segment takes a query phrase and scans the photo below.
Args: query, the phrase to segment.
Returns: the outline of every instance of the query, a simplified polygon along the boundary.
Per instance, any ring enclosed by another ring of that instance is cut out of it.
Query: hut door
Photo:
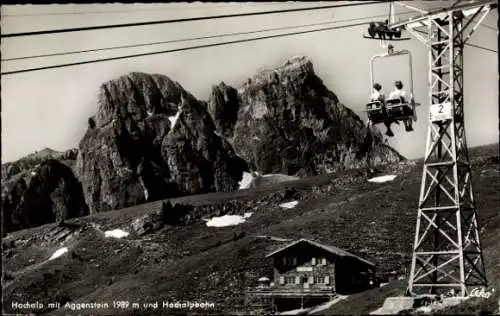
[[[308,276],[304,275],[302,278],[303,287],[306,289],[310,288],[309,287],[309,280]]]

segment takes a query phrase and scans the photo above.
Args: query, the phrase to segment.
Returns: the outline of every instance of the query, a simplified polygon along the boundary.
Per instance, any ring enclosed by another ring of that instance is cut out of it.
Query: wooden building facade
[[[338,294],[352,294],[373,288],[375,275],[375,265],[369,261],[336,247],[322,244],[317,242],[305,239],[300,239],[277,250],[267,255],[273,262],[273,275],[268,287],[261,284],[258,288],[250,290],[248,294],[261,297],[271,297],[274,305],[275,299],[301,299],[300,306],[304,307],[304,299],[330,299]]]

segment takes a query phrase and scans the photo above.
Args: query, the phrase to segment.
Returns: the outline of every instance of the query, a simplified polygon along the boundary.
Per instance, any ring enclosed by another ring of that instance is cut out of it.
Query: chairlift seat
[[[386,119],[386,116],[383,109],[383,105],[381,101],[372,101],[366,105],[367,113],[369,120],[374,124],[376,124],[382,122]]]
[[[405,120],[413,117],[414,113],[414,111],[411,105],[407,102],[402,102],[400,98],[396,99],[390,99],[386,100],[386,104],[387,114],[391,119],[396,120]]]

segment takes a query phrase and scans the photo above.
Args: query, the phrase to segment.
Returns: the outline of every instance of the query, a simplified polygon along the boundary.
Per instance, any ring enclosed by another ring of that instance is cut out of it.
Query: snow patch
[[[296,315],[303,314],[309,311],[311,309],[309,308],[304,308],[302,309],[298,309],[286,311],[284,311],[278,314],[279,315]]]
[[[347,299],[350,296],[346,295],[341,295],[343,296],[339,296],[327,302],[316,307],[309,311],[310,314],[318,312],[325,310],[329,308],[340,301]]]
[[[33,176],[37,175],[37,172],[33,171],[31,173],[32,177]]]
[[[273,178],[278,181],[281,182],[298,180],[301,178],[297,176],[288,175],[284,174],[265,174],[261,176],[264,178]]]
[[[244,212],[243,218],[246,219],[250,218],[251,217],[253,213],[251,212],[246,212],[245,214]]]
[[[173,128],[178,120],[181,110],[177,110],[179,111],[173,116],[169,116],[168,119],[170,120],[171,124],[171,129]]]
[[[247,189],[249,188],[251,183],[254,178],[251,173],[245,172],[244,171],[242,179],[239,183],[239,189]]]
[[[368,180],[369,182],[373,182],[380,183],[391,181],[395,179],[396,177],[396,175],[385,175],[383,176],[375,177]]]
[[[291,201],[293,202],[288,202],[280,204],[280,207],[288,209],[292,209],[293,208],[298,204],[298,201]]]
[[[61,256],[65,253],[68,252],[68,248],[66,247],[62,247],[64,248],[59,249],[53,253],[53,255],[48,259],[51,260],[55,259]]]
[[[241,224],[245,222],[247,218],[251,217],[251,213],[245,213],[245,216],[235,215],[226,215],[219,217],[214,217],[207,221],[206,225],[209,227],[220,227],[233,226]]]
[[[422,306],[424,307],[417,308],[416,311],[417,311],[428,314],[431,313],[432,313],[433,309],[431,306]]]
[[[108,238],[108,237],[119,238],[127,237],[129,234],[129,233],[120,229],[114,229],[116,230],[106,231],[105,233],[105,237]]]
[[[146,111],[148,116],[152,116],[153,114],[153,112],[151,111]]]

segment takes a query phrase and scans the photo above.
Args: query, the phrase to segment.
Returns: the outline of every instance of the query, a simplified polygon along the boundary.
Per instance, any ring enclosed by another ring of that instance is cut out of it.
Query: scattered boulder
[[[133,230],[140,236],[155,232],[163,227],[163,222],[160,214],[153,213],[151,214],[147,214],[135,219],[134,220],[131,225]]]
[[[276,192],[268,194],[265,198],[260,200],[259,202],[261,203],[265,202],[269,204],[278,204],[295,200],[304,200],[305,198],[297,189],[288,187],[286,187]]]
[[[194,207],[191,205],[182,204],[178,204],[172,205],[171,201],[167,201],[162,203],[161,214],[162,219],[165,224],[175,226],[179,225],[183,225],[191,221]]]
[[[230,200],[225,203],[209,204],[198,205],[182,204],[179,203],[174,205],[169,201],[163,202],[161,210],[161,217],[165,224],[174,226],[191,224],[197,221],[208,218],[224,216],[225,215],[239,215],[248,212],[253,212],[256,204],[253,202],[246,202],[235,200]]]

